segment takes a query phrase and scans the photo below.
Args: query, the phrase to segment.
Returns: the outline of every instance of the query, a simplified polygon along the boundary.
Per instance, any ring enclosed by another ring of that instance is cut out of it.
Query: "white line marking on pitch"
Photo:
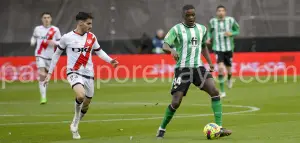
[[[149,118],[136,118],[118,119],[108,119],[96,120],[92,120],[80,121],[83,122],[89,122],[87,123],[94,122],[106,122],[125,121],[131,121],[150,120],[161,119],[164,117],[151,117]],[[246,108],[250,110],[243,111],[231,112],[227,113],[223,113],[223,115],[234,115],[238,114],[247,113],[258,111],[261,109],[259,108],[250,106],[234,105],[223,105],[223,107],[229,107],[242,108]],[[0,124],[0,126],[21,125],[30,125],[49,124],[57,124],[66,123],[70,123],[70,121],[58,121],[56,122],[29,122],[11,123],[6,123]],[[187,115],[175,116],[175,118],[183,118],[200,117],[207,116],[211,116],[214,114],[198,114],[196,115]],[[196,106],[207,106],[209,105],[199,104],[191,104],[189,105]],[[130,105],[136,104],[140,104],[142,103],[116,103],[114,104],[132,104]],[[163,105],[168,103],[162,103],[159,105]],[[152,104],[154,103],[147,103],[146,104]],[[144,103],[141,104],[144,104]]]

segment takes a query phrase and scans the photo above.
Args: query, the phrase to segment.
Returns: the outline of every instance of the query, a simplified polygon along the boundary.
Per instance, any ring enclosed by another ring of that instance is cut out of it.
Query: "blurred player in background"
[[[172,86],[171,92],[172,96],[172,100],[171,104],[167,107],[164,118],[158,130],[157,137],[159,138],[163,138],[167,127],[172,118],[179,107],[184,96],[186,95],[190,85],[192,83],[197,87],[210,95],[212,104],[212,108],[214,115],[216,124],[218,124],[221,128],[220,137],[229,136],[232,132],[222,127],[222,105],[218,89],[216,88],[214,80],[210,72],[205,69],[201,60],[201,52],[209,64],[211,71],[214,69],[213,65],[211,61],[208,49],[205,44],[207,31],[206,27],[202,25],[195,22],[196,17],[195,10],[194,6],[190,5],[185,5],[183,8],[182,14],[184,22],[178,24],[171,28],[171,29],[166,36],[164,42],[163,49],[172,55],[176,61],[175,73]],[[169,46],[173,45],[176,47],[176,51]]]
[[[213,51],[215,52],[217,60],[218,66],[218,76],[220,84],[221,97],[225,97],[226,95],[224,87],[224,81],[225,83],[224,76],[225,70],[227,70],[227,78],[228,88],[232,88],[233,83],[231,79],[232,73],[231,66],[232,68],[232,62],[234,47],[234,37],[238,35],[239,33],[239,26],[235,19],[231,17],[226,16],[226,8],[221,5],[217,7],[216,12],[216,17],[211,19],[208,25],[208,38],[206,42],[209,46],[211,43],[213,47]]]
[[[61,34],[58,28],[52,25],[51,26],[52,19],[51,14],[47,12],[43,12],[41,16],[42,25],[35,27],[32,38],[31,39],[31,46],[33,46],[36,44],[35,54],[36,58],[36,64],[38,69],[39,77],[39,86],[41,97],[40,103],[44,105],[47,101],[46,94],[46,86],[43,86],[43,82],[48,72],[52,56],[54,53],[61,37]]]
[[[61,39],[59,43],[57,51],[53,55],[50,68],[44,84],[46,85],[49,81],[60,56],[64,50],[66,50],[67,56],[67,79],[76,95],[75,102],[75,114],[72,122],[70,126],[70,129],[73,135],[73,139],[79,139],[81,138],[78,132],[78,126],[80,121],[88,111],[89,105],[94,94],[94,71],[92,59],[92,50],[101,58],[105,61],[112,64],[114,68],[118,65],[118,61],[112,59],[101,49],[96,37],[93,33],[90,32],[92,25],[92,21],[93,17],[90,13],[80,12],[76,16],[77,25],[76,29],[64,35]]]

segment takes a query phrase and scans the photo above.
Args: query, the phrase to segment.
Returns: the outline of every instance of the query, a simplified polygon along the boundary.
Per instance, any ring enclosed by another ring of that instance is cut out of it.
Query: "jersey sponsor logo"
[[[37,53],[40,54],[41,54],[43,50],[47,49],[47,48],[49,44],[48,45],[48,40],[52,40],[54,36],[54,35],[56,32],[54,28],[50,28],[49,31],[48,30],[46,37],[45,35],[46,39],[44,40],[43,40],[39,48]],[[55,52],[55,49],[54,50]]]
[[[72,48],[72,51],[75,52],[81,53],[82,52],[91,52],[91,48],[90,50],[89,47],[84,47],[86,48]]]
[[[80,55],[77,60],[73,67],[73,70],[77,70],[82,66],[84,66],[85,67],[88,62],[89,58],[91,54],[90,53],[92,49],[92,47],[94,43],[96,38],[94,38],[92,33],[88,33],[87,36],[86,42],[84,47],[86,48],[77,48],[80,49],[81,53],[80,51]],[[85,53],[85,55],[83,55],[83,50]],[[76,47],[74,50],[77,49]]]
[[[191,45],[194,46],[198,46],[198,41],[197,37],[192,37],[191,40]]]

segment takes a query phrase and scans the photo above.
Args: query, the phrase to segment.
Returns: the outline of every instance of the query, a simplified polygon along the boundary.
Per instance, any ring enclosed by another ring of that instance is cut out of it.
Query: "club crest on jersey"
[[[90,40],[89,38],[87,41],[88,44],[91,44],[92,42],[91,38]]]

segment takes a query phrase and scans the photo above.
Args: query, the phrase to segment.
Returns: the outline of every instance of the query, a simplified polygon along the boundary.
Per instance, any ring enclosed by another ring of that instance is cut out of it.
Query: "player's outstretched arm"
[[[113,65],[114,68],[118,66],[117,65],[120,63],[115,59],[112,59],[111,57],[106,54],[106,52],[105,52],[101,49],[100,48],[93,51],[95,51],[95,52],[98,56],[99,57],[105,61]]]
[[[60,57],[64,50],[58,46],[58,48],[53,55],[52,58],[50,66],[47,77],[46,77],[44,82],[44,86],[46,86],[51,78],[52,72],[53,74],[54,68],[55,68],[58,61]]]

